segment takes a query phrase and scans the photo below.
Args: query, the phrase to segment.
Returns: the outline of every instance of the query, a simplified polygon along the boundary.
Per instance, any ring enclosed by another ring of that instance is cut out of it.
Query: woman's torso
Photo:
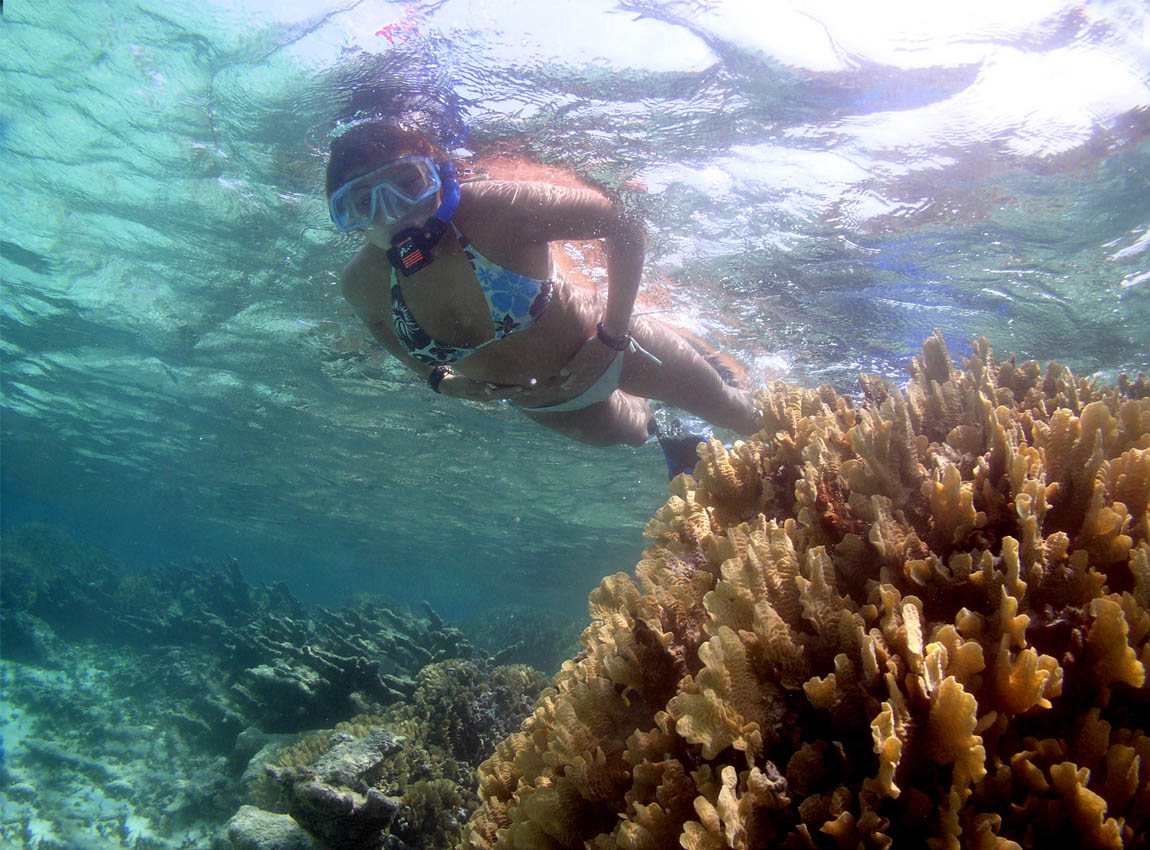
[[[467,191],[452,223],[487,260],[515,273],[551,283],[551,299],[531,325],[484,345],[495,336],[490,305],[460,241],[449,229],[436,248],[436,262],[409,278],[397,273],[396,280],[410,316],[429,337],[447,346],[482,347],[450,365],[473,380],[502,384],[526,384],[533,378],[540,380],[555,375],[592,333],[600,311],[596,294],[553,273],[552,246],[547,243],[524,243],[500,225],[497,205]],[[368,285],[360,288],[361,297],[371,300],[369,305],[357,305],[362,313],[392,317],[392,269],[383,251],[369,243],[352,261],[355,274]]]

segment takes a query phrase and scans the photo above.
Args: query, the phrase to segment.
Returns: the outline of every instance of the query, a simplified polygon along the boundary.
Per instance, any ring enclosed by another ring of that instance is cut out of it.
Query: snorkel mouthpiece
[[[389,262],[407,277],[431,264],[434,260],[433,249],[445,233],[460,203],[460,186],[454,163],[445,160],[436,164],[443,190],[443,198],[435,213],[419,227],[407,228],[397,233],[392,239],[392,246],[387,252]]]

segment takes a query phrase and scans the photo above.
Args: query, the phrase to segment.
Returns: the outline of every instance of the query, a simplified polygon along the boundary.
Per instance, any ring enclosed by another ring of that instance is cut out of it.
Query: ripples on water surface
[[[0,26],[3,286],[5,522],[47,518],[141,560],[235,553],[255,577],[285,577],[320,601],[356,588],[436,601],[449,615],[509,598],[578,608],[600,575],[633,565],[644,521],[665,496],[657,451],[571,447],[504,408],[474,409],[431,396],[371,346],[335,290],[336,274],[356,245],[330,228],[322,195],[323,148],[351,92],[419,92],[476,151],[500,141],[618,190],[649,222],[651,291],[670,319],[728,349],[764,376],[850,389],[860,369],[898,379],[923,338],[940,326],[958,356],[974,335],[987,335],[998,353],[1069,364],[1079,375],[1145,369],[1150,359],[1150,16],[1143,2],[981,2],[621,2],[259,3],[9,3]]]

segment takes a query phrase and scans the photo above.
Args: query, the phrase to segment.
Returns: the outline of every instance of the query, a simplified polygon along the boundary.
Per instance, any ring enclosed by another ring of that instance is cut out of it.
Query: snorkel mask
[[[441,187],[441,179],[433,161],[426,156],[412,155],[393,160],[374,170],[353,179],[334,192],[329,199],[329,212],[337,228],[344,233],[368,228],[377,223],[385,224],[397,221],[409,215],[415,207],[437,193]]]
[[[423,203],[443,189],[443,199],[433,215],[420,226],[407,228],[392,236],[392,247],[387,254],[392,265],[408,276],[425,267],[433,261],[432,249],[445,232],[459,204],[460,192],[457,174],[453,163],[445,160],[437,164],[427,156],[413,155],[399,158],[350,181],[333,193],[329,201],[329,212],[337,228],[344,233],[366,229],[378,223],[386,224],[401,221],[409,216]]]

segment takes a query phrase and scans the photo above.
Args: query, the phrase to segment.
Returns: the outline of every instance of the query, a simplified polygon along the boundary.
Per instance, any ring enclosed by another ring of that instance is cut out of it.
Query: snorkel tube
[[[396,234],[392,239],[392,246],[387,252],[389,262],[407,277],[431,264],[434,260],[433,249],[445,233],[460,203],[460,185],[454,164],[446,159],[436,164],[442,186],[443,198],[435,213],[419,227],[407,228]]]
[[[437,166],[443,188],[443,200],[430,221],[435,220],[439,221],[444,231],[450,222],[458,208],[460,201],[460,184],[454,163],[448,160],[437,162]]]

